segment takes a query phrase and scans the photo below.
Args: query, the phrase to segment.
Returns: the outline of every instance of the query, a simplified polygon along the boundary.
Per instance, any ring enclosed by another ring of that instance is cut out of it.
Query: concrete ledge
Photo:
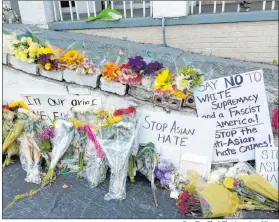
[[[53,79],[57,80],[62,81],[63,73],[62,71],[48,71],[41,69],[40,70],[40,75]]]
[[[126,95],[128,87],[127,85],[124,85],[120,83],[116,82],[110,82],[106,81],[103,77],[101,77],[100,82],[100,88],[101,90],[117,94],[121,96],[122,96]]]
[[[212,14],[190,15],[185,17],[177,18],[169,18],[165,19],[165,26],[178,25],[204,24],[221,23],[249,22],[254,21],[278,21],[278,11],[257,11],[255,12],[240,12]],[[148,18],[130,18],[112,22],[102,21],[97,21],[89,22],[78,20],[80,21],[64,21],[49,23],[49,29],[54,30],[67,30],[90,29],[115,28],[128,27],[137,27],[158,26],[162,26],[162,19]]]
[[[37,64],[33,63],[25,63],[15,58],[17,57],[10,55],[8,55],[8,63],[10,63],[13,68],[24,71],[24,72],[35,75],[39,75],[37,67]]]
[[[97,88],[98,86],[98,81],[100,74],[99,68],[98,70],[97,68],[97,73],[94,75],[81,75],[76,72],[72,70],[67,69],[63,71],[63,78],[66,82],[78,84],[78,85],[89,86],[93,88]]]

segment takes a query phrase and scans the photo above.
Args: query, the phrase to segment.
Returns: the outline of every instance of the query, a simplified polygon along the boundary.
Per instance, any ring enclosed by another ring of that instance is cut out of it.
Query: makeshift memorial
[[[136,128],[137,130],[138,119],[136,113],[131,109],[127,108],[127,109],[116,110],[116,114],[123,114],[121,115],[116,115],[113,119],[118,120],[115,124],[111,123],[109,119],[101,125],[102,126],[97,128],[100,132],[101,137],[99,142],[103,150],[108,161],[109,165],[111,169],[111,175],[110,180],[109,193],[105,195],[105,200],[116,199],[125,199],[126,195],[126,181],[128,169],[128,161],[133,149],[134,141],[137,135]]]
[[[75,130],[72,123],[62,119],[59,119],[55,121],[55,137],[53,143],[52,155],[51,160],[50,166],[47,173],[44,177],[42,183],[44,185],[46,185],[50,183],[55,180],[55,173],[54,171],[57,164],[59,160],[63,155],[69,147],[73,139]]]
[[[145,176],[146,176],[149,181],[151,182],[151,186],[153,194],[155,206],[157,207],[158,205],[156,195],[156,187],[154,182],[155,180],[155,176],[154,174],[155,168],[157,164],[157,153],[156,155],[154,144],[150,142],[151,143],[145,144],[141,144],[139,149],[138,153],[135,158],[136,160],[136,166],[137,170]]]

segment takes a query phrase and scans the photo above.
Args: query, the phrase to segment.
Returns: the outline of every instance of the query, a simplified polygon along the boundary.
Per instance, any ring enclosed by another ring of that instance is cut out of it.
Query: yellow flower
[[[50,70],[51,66],[51,64],[50,63],[46,63],[44,67],[45,70]]]
[[[159,73],[155,79],[155,83],[154,88],[156,90],[160,89],[164,92],[167,91],[171,91],[172,89],[173,78],[168,68],[166,68],[159,72]]]
[[[122,117],[120,116],[117,116],[113,117],[108,117],[107,121],[102,124],[103,127],[116,123],[120,121],[121,121]]]
[[[11,102],[8,106],[11,108],[20,107],[24,109],[29,110],[29,107],[25,104],[23,100],[17,100],[13,102]]]
[[[189,93],[185,94],[185,93],[179,90],[175,91],[173,91],[172,95],[178,98],[185,99],[188,97]]]
[[[234,179],[229,177],[226,177],[223,183],[226,188],[231,189],[235,186],[233,185],[234,183]]]
[[[75,118],[70,118],[69,121],[74,124],[75,127],[77,128],[82,126],[85,125],[85,121],[81,120],[73,119]]]
[[[76,50],[70,50],[66,52],[60,59],[60,63],[64,64],[64,65],[69,67],[70,68],[77,68],[83,61],[85,56],[82,54],[81,54]]]

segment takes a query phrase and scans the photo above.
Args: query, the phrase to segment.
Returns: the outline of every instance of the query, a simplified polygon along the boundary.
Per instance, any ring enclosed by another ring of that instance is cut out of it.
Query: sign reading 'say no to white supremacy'
[[[273,146],[273,137],[270,120],[262,70],[261,70],[225,77],[213,80],[206,81],[195,90],[195,100],[199,117],[206,118],[217,119],[217,127],[213,155],[213,163],[229,161],[227,162],[243,161],[255,159],[255,149],[260,148],[265,148]]]

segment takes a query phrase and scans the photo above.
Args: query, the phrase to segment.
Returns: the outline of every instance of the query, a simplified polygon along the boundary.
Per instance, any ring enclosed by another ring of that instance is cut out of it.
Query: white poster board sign
[[[49,121],[51,118],[51,120],[63,117],[64,116],[70,111],[72,107],[79,105],[88,105],[101,107],[101,99],[93,96],[81,95],[78,96],[74,95],[57,95],[35,94],[22,94],[21,96],[26,104],[37,114],[41,117],[41,120]]]
[[[216,120],[208,120],[194,117],[190,117],[179,115],[169,114],[162,112],[151,112],[141,111],[141,126],[139,132],[139,137],[138,139],[140,143],[147,143],[151,142],[155,144],[156,152],[168,159],[178,168],[181,173],[185,173],[189,170],[195,170],[203,176],[207,176],[210,171],[214,141],[214,138],[216,126]]]
[[[273,148],[267,147],[269,148],[256,149],[256,169],[259,174],[260,174],[278,190],[278,148],[273,147]]]
[[[197,108],[198,116],[204,118],[217,120],[216,139],[213,154],[213,163],[224,162],[232,162],[252,160],[255,159],[255,149],[260,148],[266,148],[274,145],[273,137],[270,120],[267,99],[266,95],[262,70],[249,72],[207,81],[206,81],[195,90],[195,100]]]

